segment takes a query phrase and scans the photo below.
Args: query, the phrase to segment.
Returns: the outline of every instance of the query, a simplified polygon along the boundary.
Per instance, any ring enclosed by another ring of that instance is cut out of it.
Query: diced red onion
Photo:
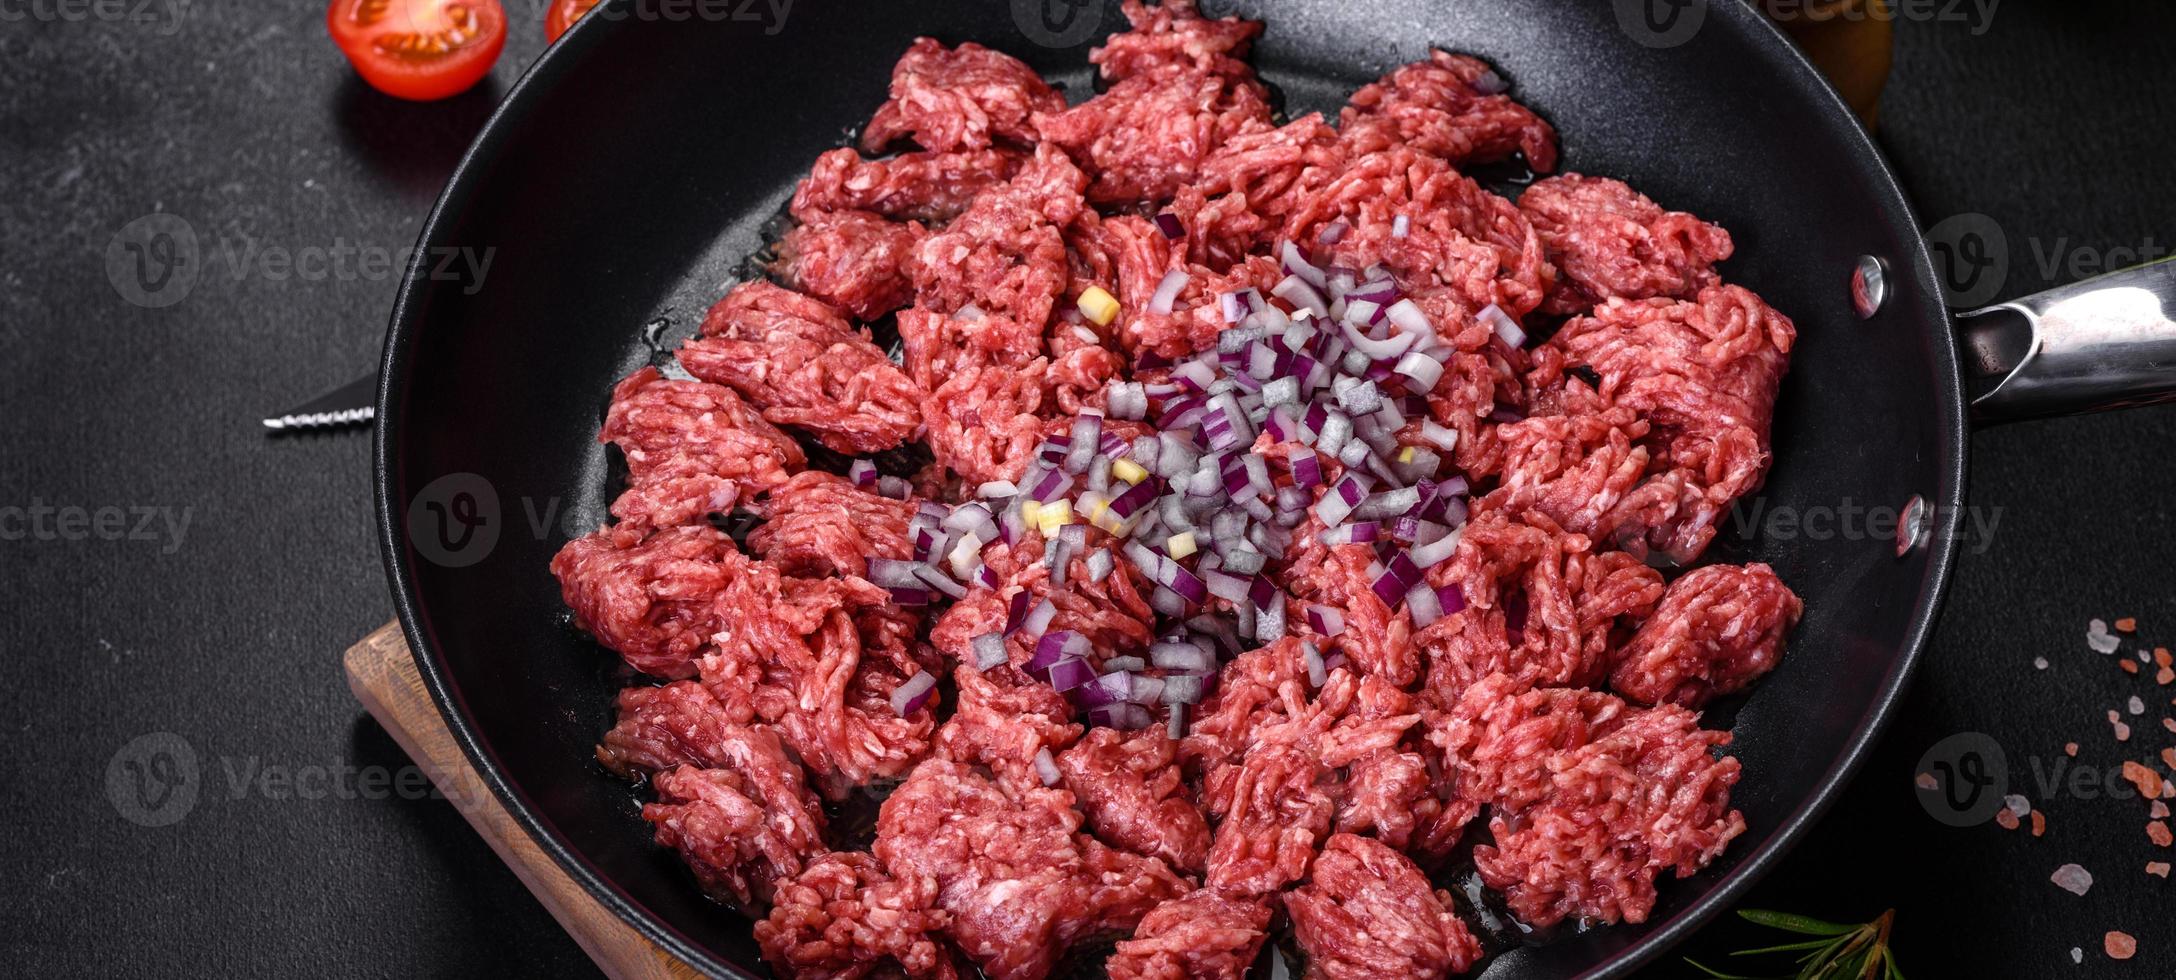
[[[898,587],[918,587],[921,583],[915,571],[919,563],[872,556],[867,562],[869,582],[889,588]]]
[[[1301,647],[1304,664],[1312,687],[1320,689],[1327,682],[1327,668],[1321,656],[1312,643],[1303,642]]]
[[[1424,628],[1442,618],[1443,612],[1435,591],[1424,582],[1412,586],[1405,597],[1408,610],[1415,628]]]
[[[1150,647],[1150,663],[1157,668],[1195,673],[1204,673],[1216,670],[1216,659],[1213,652],[1191,642],[1165,642]]]
[[[899,716],[908,716],[921,709],[930,701],[937,679],[926,671],[918,671],[915,675],[895,688],[890,697],[890,703]]]
[[[1455,529],[1436,540],[1415,546],[1408,553],[1413,564],[1422,569],[1431,568],[1449,558],[1455,551],[1462,534],[1462,529]]]
[[[1147,709],[1139,705],[1125,702],[1089,708],[1087,713],[1090,724],[1124,730],[1137,730],[1153,723],[1153,717]]]
[[[1135,674],[1125,671],[1114,671],[1103,674],[1072,692],[1075,703],[1084,707],[1092,707],[1133,701]]]
[[[1419,306],[1409,299],[1401,299],[1384,308],[1384,317],[1400,329],[1417,335],[1424,338],[1433,338],[1435,334],[1433,325]]]
[[[1039,503],[1047,503],[1064,495],[1071,487],[1073,482],[1072,477],[1062,470],[1052,469],[1040,474],[1029,486],[1027,496]]]
[[[1395,608],[1409,590],[1421,580],[1421,568],[1404,553],[1394,553],[1382,573],[1371,582],[1371,590],[1387,605]]]
[[[1179,674],[1163,677],[1162,699],[1165,704],[1181,706],[1198,703],[1201,698],[1204,686],[1202,677],[1191,674]]]
[[[1183,237],[1185,233],[1184,227],[1178,216],[1167,211],[1156,214],[1153,220],[1155,224],[1167,239],[1175,240]]]
[[[1363,331],[1348,321],[1343,328],[1345,339],[1370,360],[1393,360],[1401,356],[1412,347],[1417,338],[1413,334],[1400,332],[1381,340],[1369,338]]]
[[[1033,760],[1034,766],[1041,782],[1046,787],[1054,787],[1061,781],[1061,774],[1048,748],[1044,747],[1038,750]]]
[[[1399,214],[1394,217],[1391,235],[1393,239],[1402,239],[1408,236],[1410,225],[1409,215]]]
[[[966,587],[934,566],[922,565],[915,570],[922,583],[952,599],[961,599],[967,595]]]
[[[1442,587],[1436,591],[1438,602],[1444,614],[1448,615],[1463,611],[1467,606],[1467,602],[1460,584],[1453,583]]]
[[[903,478],[892,476],[882,476],[877,479],[875,485],[876,492],[880,495],[893,499],[906,499],[911,495],[912,485]]]
[[[1025,639],[1034,640],[1043,636],[1056,614],[1056,608],[1049,599],[1044,599],[1033,607],[1024,617],[1017,632]]]
[[[1325,637],[1334,637],[1344,630],[1344,616],[1342,610],[1326,605],[1310,605],[1307,610],[1307,616],[1310,627],[1317,633]]]
[[[1093,666],[1084,658],[1065,657],[1060,659],[1051,666],[1047,674],[1048,682],[1053,689],[1061,693],[1071,692],[1093,681],[1096,675]]]
[[[894,603],[901,606],[925,606],[930,604],[931,598],[931,593],[929,589],[918,587],[892,587],[887,590],[890,594]]]
[[[868,487],[874,484],[878,478],[879,474],[873,463],[864,459],[856,459],[850,463],[848,470],[849,477],[856,486]]]
[[[1326,247],[1337,244],[1346,234],[1350,229],[1349,223],[1342,219],[1338,219],[1325,226],[1318,236],[1318,244]]]

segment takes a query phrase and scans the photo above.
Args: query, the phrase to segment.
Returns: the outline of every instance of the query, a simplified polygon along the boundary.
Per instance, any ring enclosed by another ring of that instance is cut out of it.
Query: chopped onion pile
[[[1144,422],[1154,433],[1130,440],[1105,427],[1105,411],[1081,411],[1066,434],[1044,440],[1019,481],[982,483],[976,499],[951,508],[924,503],[911,523],[912,561],[870,560],[869,577],[905,606],[964,596],[972,585],[998,585],[981,554],[992,543],[1017,544],[1030,527],[1041,534],[1050,585],[1061,588],[1076,574],[1100,583],[1122,558],[1154,585],[1150,603],[1161,616],[1160,638],[1143,657],[1100,657],[1083,635],[1050,629],[1056,607],[1024,590],[1012,597],[1005,629],[974,638],[973,663],[986,670],[1007,662],[1014,639],[1031,651],[1025,670],[1069,696],[1097,724],[1139,729],[1153,722],[1152,708],[1166,705],[1173,734],[1184,733],[1184,708],[1212,692],[1220,664],[1245,648],[1276,641],[1294,620],[1325,640],[1344,631],[1343,611],[1318,604],[1291,608],[1270,574],[1310,511],[1323,523],[1323,543],[1374,548],[1371,589],[1394,610],[1403,604],[1419,627],[1465,607],[1458,587],[1430,588],[1425,572],[1451,557],[1467,517],[1469,484],[1447,467],[1458,433],[1428,418],[1426,397],[1441,380],[1452,351],[1424,312],[1383,270],[1316,266],[1296,242],[1277,249],[1284,277],[1265,297],[1252,288],[1216,297],[1225,326],[1214,349],[1171,365],[1144,355],[1140,370],[1169,370],[1163,382],[1112,381],[1104,399],[1109,417]],[[1515,347],[1526,340],[1516,321],[1492,305],[1475,318]],[[1146,312],[1169,313],[1189,278],[1174,270],[1158,286]],[[1324,657],[1308,644],[1309,674],[1318,687],[1343,656]],[[865,486],[881,484],[873,468],[856,462],[852,479]],[[1333,225],[1322,233],[1321,244],[1335,243],[1347,230]],[[1265,434],[1277,451],[1255,452]]]

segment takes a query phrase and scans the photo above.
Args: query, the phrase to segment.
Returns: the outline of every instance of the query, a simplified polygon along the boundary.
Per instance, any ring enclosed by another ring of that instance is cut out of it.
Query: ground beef
[[[643,367],[617,384],[599,439],[619,446],[628,467],[628,487],[610,508],[613,515],[626,524],[662,526],[691,523],[778,484],[807,464],[801,448],[727,387],[695,381],[666,380],[655,367]]]
[[[941,936],[951,918],[933,906],[936,885],[927,879],[890,877],[868,853],[831,853],[813,859],[799,875],[780,881],[769,916],[755,923],[753,933],[767,960],[786,977],[855,980],[873,975],[948,980],[960,974]]]
[[[1185,226],[1187,253],[1192,261],[1217,269],[1226,268],[1251,254],[1269,252],[1282,223],[1309,197],[1342,171],[1352,155],[1318,113],[1311,113],[1275,129],[1255,129],[1229,137],[1201,162],[1199,181],[1176,194],[1172,208]]]
[[[894,876],[937,882],[936,906],[951,914],[949,934],[967,956],[991,978],[1037,978],[1047,975],[1060,954],[1073,942],[1104,929],[1131,930],[1155,905],[1189,890],[1161,861],[1112,850],[1077,832],[1081,819],[1068,792],[1030,787],[1011,794],[963,765],[937,758],[922,764],[881,806],[873,853]]]
[[[935,312],[954,313],[972,305],[981,315],[1008,318],[1039,335],[1068,276],[1067,256],[1060,228],[1074,220],[1084,206],[1081,195],[1088,179],[1065,154],[1050,147],[1041,147],[1032,161],[1007,183],[978,195],[970,207],[949,225],[923,242],[912,270],[920,306]]]
[[[619,653],[633,668],[665,679],[694,676],[694,659],[717,626],[716,598],[747,564],[728,536],[705,525],[678,527],[648,532],[636,525],[622,523],[571,541],[555,555],[550,569],[560,582],[562,598],[573,612],[575,624],[607,648]]]
[[[661,686],[634,686],[623,689],[617,696],[617,720],[596,749],[596,758],[606,769],[630,779],[682,766],[701,768],[730,768],[734,756],[728,747],[743,739],[754,714],[745,701],[733,706],[721,703],[696,681],[679,681]]]
[[[1339,118],[1344,140],[1359,154],[1403,145],[1432,154],[1457,165],[1496,161],[1522,151],[1531,170],[1544,174],[1554,170],[1557,158],[1556,134],[1552,127],[1529,109],[1501,93],[1504,83],[1489,66],[1474,57],[1434,50],[1429,61],[1407,64],[1355,92]]]
[[[990,316],[973,307],[949,315],[917,307],[901,310],[897,317],[905,371],[921,390],[932,391],[958,374],[995,365],[1015,369],[1025,367],[1043,353],[1040,327],[1030,327],[1008,317]]]
[[[838,148],[820,155],[810,174],[798,184],[788,209],[797,220],[806,222],[824,214],[845,211],[867,211],[895,220],[942,224],[964,211],[976,195],[1011,179],[1026,156],[1021,151],[997,148],[942,152],[915,151],[877,159],[864,158],[851,148]]]
[[[1478,813],[1478,801],[1457,795],[1447,777],[1441,751],[1424,738],[1434,716],[1423,705],[1379,675],[1357,678],[1341,670],[1330,676],[1315,704],[1318,719],[1336,719],[1312,738],[1316,757],[1326,765],[1345,767],[1346,775],[1338,800],[1336,832],[1369,834],[1392,847],[1431,856],[1448,854],[1464,828]]]
[[[1093,179],[1086,192],[1089,201],[1106,206],[1151,205],[1169,201],[1182,187],[1195,182],[1207,157],[1233,136],[1273,128],[1265,92],[1256,81],[1218,74],[1189,72],[1164,76],[1136,75],[1125,78],[1077,107],[1037,115],[1035,123],[1042,140],[1069,153]]]
[[[750,507],[766,521],[747,538],[754,552],[787,574],[808,579],[837,574],[866,577],[868,558],[908,559],[912,556],[908,525],[916,511],[916,503],[873,494],[834,474],[812,471],[799,474]]]
[[[1280,237],[1303,246],[1318,243],[1321,232],[1335,221],[1344,221],[1349,228],[1334,246],[1313,248],[1315,263],[1361,269],[1380,262],[1397,280],[1405,293],[1428,314],[1446,341],[1461,350],[1477,350],[1489,333],[1474,316],[1491,304],[1518,319],[1541,303],[1550,273],[1538,238],[1514,205],[1454,171],[1444,160],[1405,146],[1359,157],[1342,174],[1311,195],[1285,222]],[[1395,235],[1396,218],[1408,218],[1407,235]]]
[[[925,232],[919,224],[891,220],[867,211],[843,210],[813,214],[787,231],[778,244],[772,271],[795,289],[833,305],[861,320],[874,320],[912,300],[910,264]]]
[[[1114,82],[1135,76],[1168,77],[1209,73],[1251,79],[1254,71],[1243,60],[1252,42],[1262,34],[1263,23],[1232,17],[1210,19],[1202,17],[1194,0],[1165,0],[1152,8],[1139,0],[1123,0],[1122,9],[1132,29],[1112,35],[1104,45],[1090,52],[1089,58],[1106,81]]]
[[[1103,288],[1120,301],[1119,319],[1113,323],[1117,345],[1137,356],[1146,353],[1176,359],[1213,346],[1217,335],[1226,327],[1216,299],[1219,293],[1255,288],[1265,295],[1282,275],[1271,260],[1260,258],[1244,261],[1221,274],[1187,260],[1184,248],[1175,246],[1150,220],[1129,214],[1097,219],[1091,211],[1067,231],[1067,243],[1076,263],[1075,278],[1067,293],[1076,296],[1091,285]],[[1188,276],[1169,313],[1153,313],[1148,308],[1167,274],[1175,271]]]
[[[1087,552],[1116,546],[1114,542],[1095,531],[1083,553],[1071,557],[1064,587],[1052,588],[1044,559],[1045,539],[1030,531],[1012,545],[996,543],[984,547],[983,560],[1000,578],[999,588],[974,591],[947,610],[932,627],[931,641],[946,654],[964,662],[972,662],[970,648],[974,635],[1004,629],[1013,595],[1022,590],[1030,593],[1032,605],[1048,599],[1055,611],[1048,630],[1075,632],[1089,640],[1096,659],[1144,652],[1153,637],[1154,613],[1146,597],[1154,588],[1130,562],[1118,561],[1099,583],[1087,573]],[[1024,668],[1033,652],[1036,641],[1016,633],[1006,639],[1011,664]]]
[[[1645,623],[1622,650],[1610,678],[1612,688],[1626,698],[1646,705],[1669,702],[1697,708],[1713,697],[1734,693],[1775,667],[1782,654],[1785,638],[1802,612],[1801,602],[1764,563],[1741,566],[1708,566],[1689,572],[1670,586],[1654,616]]]
[[[1198,874],[1204,869],[1211,834],[1200,811],[1182,792],[1182,775],[1176,763],[1176,744],[1159,725],[1131,733],[1101,727],[1090,730],[1078,743],[1055,758],[1066,789],[1072,792],[1094,835],[1113,847],[1162,860],[1178,870]]]
[[[1273,910],[1261,901],[1237,899],[1210,889],[1202,889],[1159,905],[1142,920],[1131,939],[1117,944],[1115,953],[1104,965],[1110,980],[1241,980],[1264,941]]]
[[[840,799],[854,786],[901,775],[928,753],[934,703],[902,718],[889,704],[890,693],[920,668],[903,649],[885,651],[890,656],[868,657],[864,628],[891,608],[886,591],[858,578],[803,579],[785,575],[769,562],[753,562],[719,595],[720,629],[713,639],[716,649],[698,662],[704,686],[722,703],[772,723],[809,768],[825,798]]]
[[[1283,896],[1298,942],[1307,955],[1309,974],[1329,980],[1373,980],[1390,977],[1435,977],[1464,972],[1482,955],[1480,945],[1455,913],[1449,894],[1432,890],[1424,874],[1406,856],[1376,841],[1347,834],[1332,835],[1314,863],[1307,883]]]
[[[1568,174],[1536,182],[1522,193],[1517,204],[1538,235],[1559,276],[1542,309],[1551,314],[1581,314],[1607,299],[1692,298],[1701,290],[1720,284],[1712,266],[1732,255],[1733,245],[1729,232],[1687,213],[1667,211],[1619,180]]]
[[[1031,68],[1013,57],[970,42],[949,49],[932,38],[917,38],[893,68],[889,99],[879,108],[862,132],[861,148],[874,154],[897,141],[909,137],[924,150],[939,151],[986,148],[996,144],[1031,145],[1036,137],[1029,120],[1034,113],[1061,110],[1065,100]]]
[[[1614,542],[1623,547],[1650,546],[1683,563],[1697,556],[1715,534],[1715,523],[1732,501],[1758,487],[1769,463],[1768,440],[1775,399],[1796,334],[1791,321],[1739,286],[1720,286],[1702,290],[1697,300],[1609,300],[1590,316],[1571,319],[1547,344],[1549,355],[1537,358],[1534,385],[1544,393],[1540,407],[1600,403],[1628,409],[1651,426],[1645,441],[1653,457],[1649,468],[1667,481],[1657,498],[1675,495],[1675,506],[1663,515],[1659,506],[1643,540],[1619,533]],[[1570,373],[1575,366],[1590,369],[1600,382],[1594,391]]]
[[[1485,883],[1503,893],[1511,910],[1527,924],[1543,928],[1570,916],[1609,922],[1644,922],[1655,900],[1654,877],[1666,869],[1687,877],[1714,859],[1746,827],[1741,814],[1729,808],[1729,792],[1741,773],[1738,760],[1713,754],[1731,735],[1697,728],[1698,715],[1675,705],[1633,710],[1614,697],[1590,691],[1527,691],[1513,678],[1496,674],[1473,686],[1442,736],[1465,785],[1491,796],[1498,809],[1490,821],[1493,843],[1475,847],[1474,861]]]
[[[775,731],[736,727],[732,736],[719,749],[730,765],[726,768],[680,767],[659,772],[651,779],[659,800],[644,806],[642,816],[656,827],[656,842],[679,851],[710,895],[754,909],[771,899],[775,882],[799,874],[805,861],[824,852],[824,815],[814,795],[807,789],[800,764],[788,756]]]
[[[1554,686],[1598,684],[1609,668],[1608,656],[1629,621],[1644,619],[1663,595],[1663,583],[1658,571],[1621,552],[1595,552],[1585,536],[1565,532],[1537,511],[1514,518],[1493,515],[1477,518],[1466,526],[1451,558],[1427,571],[1428,582],[1435,587],[1458,585],[1468,605],[1420,631],[1414,639],[1428,656],[1427,685],[1441,704],[1454,703],[1466,687],[1487,674],[1502,671],[1537,684]]]
[[[832,450],[852,455],[894,448],[914,435],[920,427],[920,394],[904,374],[869,339],[822,302],[760,280],[737,286],[708,311],[699,335],[680,348],[679,359],[689,372],[708,381],[725,384],[760,406],[767,421],[808,430]]]
[[[1371,676],[1380,676],[1397,686],[1409,685],[1421,676],[1420,652],[1412,642],[1412,620],[1402,603],[1393,609],[1372,591],[1370,566],[1377,562],[1373,547],[1367,544],[1325,545],[1321,539],[1325,529],[1312,511],[1295,532],[1284,577],[1285,588],[1294,599],[1339,610],[1345,622],[1343,632],[1322,642],[1325,649],[1342,650],[1356,669]]]
[[[957,709],[936,735],[937,754],[960,764],[987,768],[999,785],[1014,793],[1044,786],[1034,760],[1041,752],[1062,753],[1079,739],[1084,727],[1074,722],[1071,703],[1047,684],[1005,665],[985,671],[964,664],[954,671],[958,694]]]
[[[1048,361],[1039,357],[1019,369],[993,365],[970,367],[948,377],[922,400],[922,409],[928,444],[935,459],[971,485],[994,480],[1018,480],[1042,437],[1044,422],[1039,413],[1056,409],[1047,407],[1043,381],[1048,372]]]
[[[1567,529],[1642,557],[1650,551],[1645,542],[1659,528],[1671,527],[1679,513],[1694,511],[1705,504],[1701,489],[1688,483],[1691,474],[1685,471],[1657,471],[1645,439],[1651,426],[1625,408],[1611,407],[1564,415],[1544,415],[1497,427],[1496,436],[1503,449],[1500,485],[1475,505],[1476,514],[1513,514],[1537,510]],[[1582,382],[1572,381],[1582,392],[1587,390]]]
[[[1267,895],[1303,877],[1317,845],[1329,832],[1335,815],[1335,774],[1298,747],[1279,744],[1253,748],[1235,771],[1219,811],[1221,819],[1208,856],[1207,885],[1232,894],[1251,897]]]

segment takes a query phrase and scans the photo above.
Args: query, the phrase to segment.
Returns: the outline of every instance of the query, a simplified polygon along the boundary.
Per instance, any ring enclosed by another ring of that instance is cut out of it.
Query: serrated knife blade
[[[376,374],[361,378],[279,415],[262,419],[266,430],[274,433],[337,428],[368,423],[374,419],[377,384]]]

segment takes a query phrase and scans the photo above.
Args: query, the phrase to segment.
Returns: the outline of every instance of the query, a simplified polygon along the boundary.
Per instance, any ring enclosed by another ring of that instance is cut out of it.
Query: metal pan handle
[[[1966,390],[1976,422],[1991,423],[2176,401],[2176,258],[2143,265],[1958,315]]]

